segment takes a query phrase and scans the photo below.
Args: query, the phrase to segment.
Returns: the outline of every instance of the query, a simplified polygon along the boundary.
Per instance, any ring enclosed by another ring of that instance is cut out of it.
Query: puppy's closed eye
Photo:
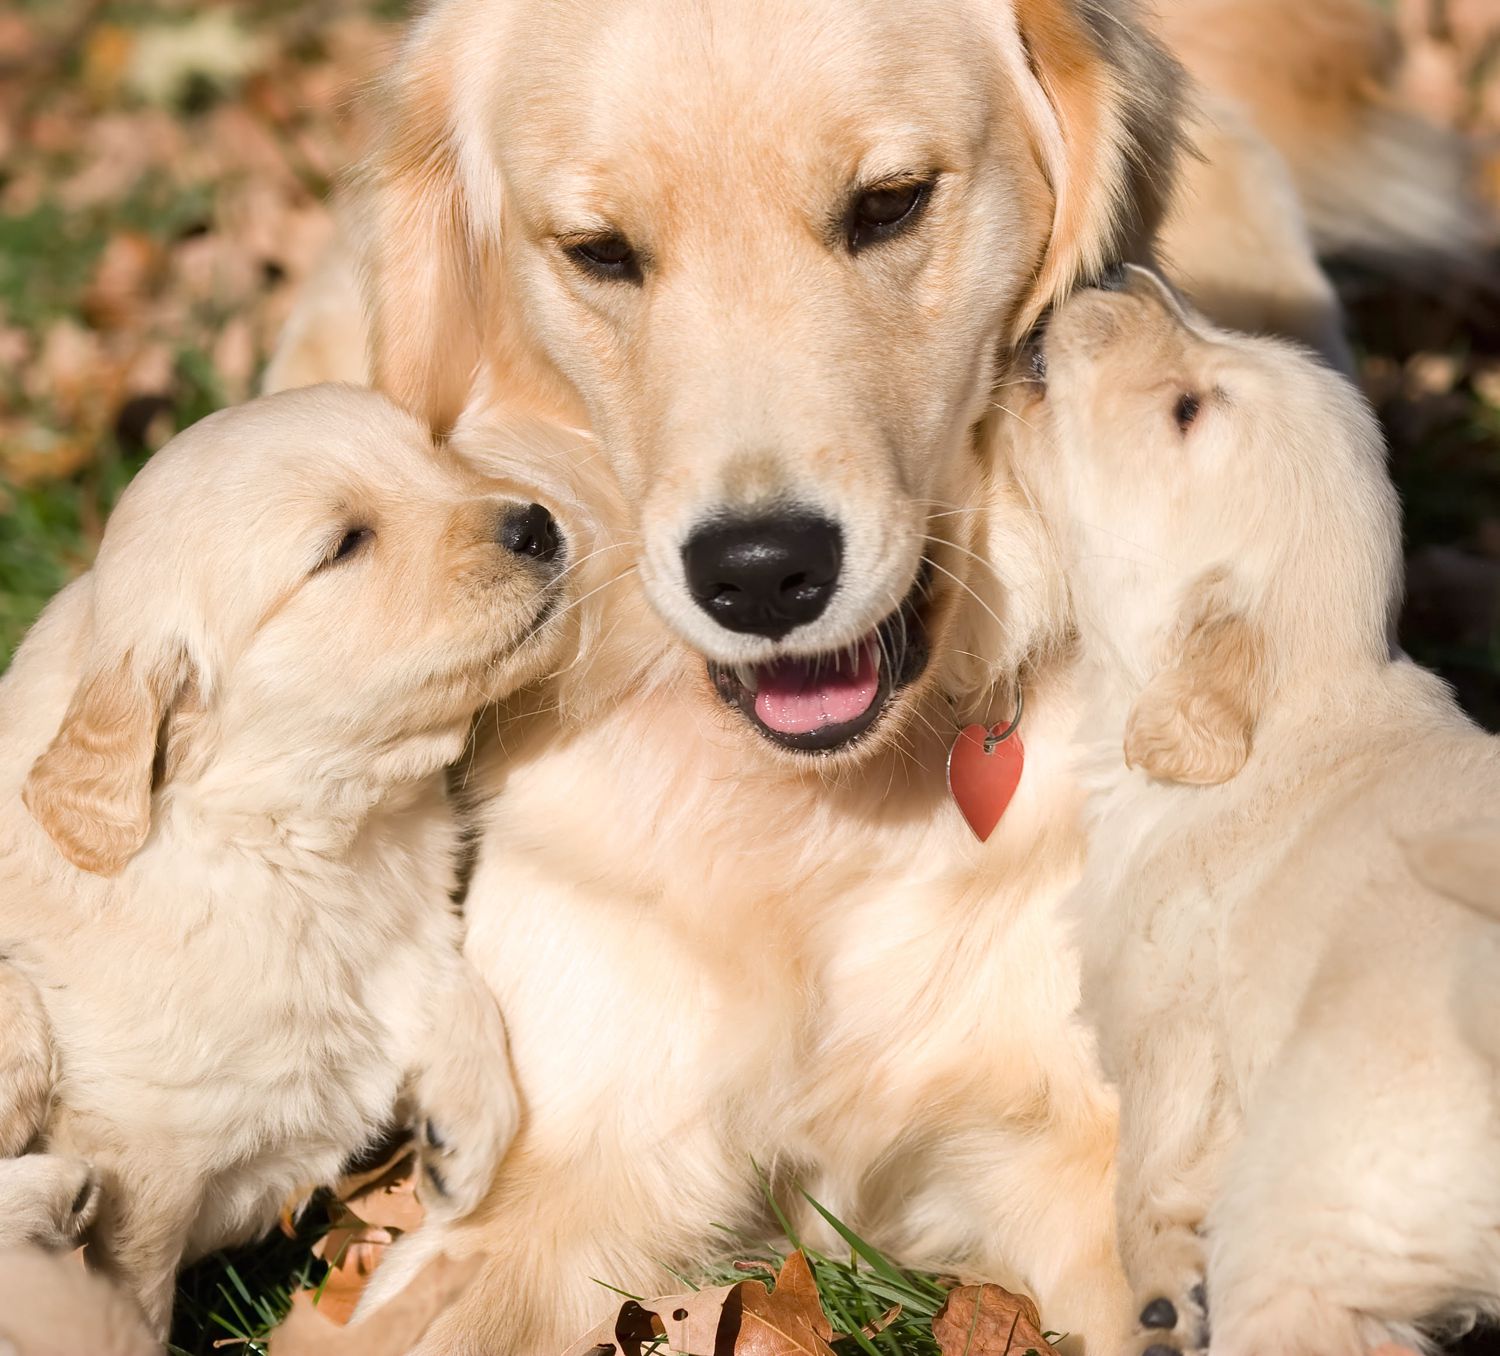
[[[366,527],[355,527],[348,530],[335,542],[329,548],[317,568],[321,569],[347,560],[362,550],[374,537],[374,530]]]
[[[1191,393],[1184,393],[1178,397],[1174,410],[1174,418],[1180,430],[1185,433],[1191,426],[1196,419],[1200,411],[1202,402],[1198,395]]]

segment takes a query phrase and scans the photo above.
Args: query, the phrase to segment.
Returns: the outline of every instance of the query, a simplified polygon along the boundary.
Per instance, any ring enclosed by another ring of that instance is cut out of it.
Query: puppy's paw
[[[100,1183],[92,1165],[81,1159],[63,1155],[33,1154],[0,1162],[0,1245],[29,1244],[52,1250],[68,1250],[79,1246],[97,1214],[100,1197]]]
[[[1130,1350],[1143,1356],[1179,1356],[1206,1350],[1210,1341],[1202,1239],[1195,1230],[1178,1224],[1156,1235],[1133,1269],[1137,1333]]]
[[[456,1121],[441,1120],[433,1113],[419,1121],[417,1128],[421,1191],[424,1207],[430,1217],[447,1220],[461,1218],[476,1208],[490,1187],[510,1136],[505,1135],[503,1142],[497,1141],[492,1130],[476,1124],[469,1118],[460,1118]]]
[[[1186,1288],[1174,1287],[1175,1294],[1158,1293],[1141,1297],[1137,1317],[1138,1331],[1131,1349],[1143,1356],[1184,1356],[1188,1353],[1200,1353],[1207,1350],[1210,1338],[1206,1292],[1203,1280],[1199,1278]]]

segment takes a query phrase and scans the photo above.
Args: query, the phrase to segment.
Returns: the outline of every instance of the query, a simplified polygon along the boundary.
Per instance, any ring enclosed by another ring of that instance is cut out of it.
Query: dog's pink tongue
[[[790,735],[811,733],[825,726],[849,723],[867,712],[877,696],[879,687],[878,653],[874,644],[868,641],[860,648],[859,659],[851,666],[846,659],[837,667],[825,659],[819,664],[807,660],[785,659],[757,668],[756,675],[759,686],[755,699],[755,715],[771,730]]]

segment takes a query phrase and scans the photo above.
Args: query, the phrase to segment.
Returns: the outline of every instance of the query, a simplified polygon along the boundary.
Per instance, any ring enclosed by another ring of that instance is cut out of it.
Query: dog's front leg
[[[432,1019],[409,1080],[410,1099],[415,1109],[424,1202],[430,1217],[443,1220],[460,1218],[475,1209],[490,1187],[499,1164],[515,1136],[519,1120],[519,1101],[509,1056],[506,1030],[497,1002],[474,968],[457,956],[444,973],[431,1007]]]

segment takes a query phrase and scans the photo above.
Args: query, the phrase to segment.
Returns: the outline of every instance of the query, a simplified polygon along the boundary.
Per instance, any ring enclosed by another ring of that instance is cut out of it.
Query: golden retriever
[[[1183,308],[1154,276],[1132,268],[1122,292],[1084,291],[1054,314],[1045,336],[1045,396],[1027,404],[1015,454],[1022,479],[1060,536],[1081,644],[1079,757],[1088,789],[1089,852],[1077,894],[1085,1003],[1122,1102],[1118,1179],[1120,1244],[1142,1329],[1136,1343],[1154,1356],[1208,1347],[1225,1356],[1355,1356],[1387,1340],[1420,1346],[1431,1323],[1500,1309],[1500,1118],[1497,1114],[1500,840],[1495,828],[1465,831],[1470,818],[1500,814],[1500,742],[1474,728],[1439,681],[1390,648],[1400,574],[1400,517],[1376,420],[1352,385],[1288,345],[1221,332]],[[1416,836],[1427,869],[1407,867],[1402,839]]]
[[[517,1121],[502,1021],[491,995],[461,959],[452,905],[459,830],[443,789],[443,768],[463,750],[475,711],[545,668],[559,638],[565,545],[548,511],[435,451],[424,428],[377,394],[347,386],[290,392],[210,417],[178,437],[137,476],[110,519],[95,567],[49,605],[0,684],[0,942],[8,1001],[30,1020],[6,1025],[7,1069],[30,1074],[5,1088],[7,1152],[35,1141],[42,1152],[3,1166],[1,1220],[24,1220],[27,1200],[63,1215],[40,1242],[74,1241],[87,1198],[80,1158],[101,1184],[88,1256],[137,1298],[152,1328],[165,1333],[178,1261],[264,1231],[284,1203],[335,1177],[343,1161],[378,1135],[407,1097],[421,1120],[427,1203],[437,1218],[465,1213],[483,1194]]]
[[[1336,363],[1348,360],[1303,207],[1317,156],[1286,163],[1266,136],[1280,109],[1360,167],[1330,186],[1312,228],[1346,215],[1377,244],[1430,246],[1472,237],[1443,153],[1407,154],[1407,122],[1379,102],[1378,16],[1355,0],[1279,6],[1300,34],[1294,59],[1239,67],[1187,0],[1167,6],[1157,35],[1128,0],[640,0],[624,7],[535,0],[440,0],[415,25],[390,74],[383,136],[347,202],[353,252],[332,259],[272,367],[273,385],[365,370],[352,349],[368,340],[374,381],[482,460],[499,410],[514,403],[594,432],[595,448],[551,469],[573,503],[618,496],[620,510],[582,573],[599,621],[592,640],[554,684],[503,711],[471,775],[484,825],[465,946],[508,1012],[524,1105],[521,1132],[479,1220],[402,1244],[373,1304],[434,1249],[484,1249],[495,1259],[423,1351],[551,1353],[610,1305],[596,1280],[647,1293],[724,1243],[715,1221],[762,1229],[756,1161],[795,1177],[891,1253],[1008,1278],[1037,1292],[1048,1322],[1109,1348],[1127,1337],[1110,1202],[1114,1111],[1076,1008],[1077,964],[1057,908],[1079,865],[1065,590],[1046,530],[1010,482],[1005,457],[1012,350],[1035,318],[1079,279],[1158,248],[1216,313],[1306,337]],[[980,846],[946,793],[943,768],[959,725],[1010,718],[1024,689],[1025,776],[996,833]],[[1373,210],[1392,189],[1374,164],[1431,193],[1440,217]],[[1186,93],[1171,45],[1202,82]],[[1258,0],[1215,6],[1226,21]]]

